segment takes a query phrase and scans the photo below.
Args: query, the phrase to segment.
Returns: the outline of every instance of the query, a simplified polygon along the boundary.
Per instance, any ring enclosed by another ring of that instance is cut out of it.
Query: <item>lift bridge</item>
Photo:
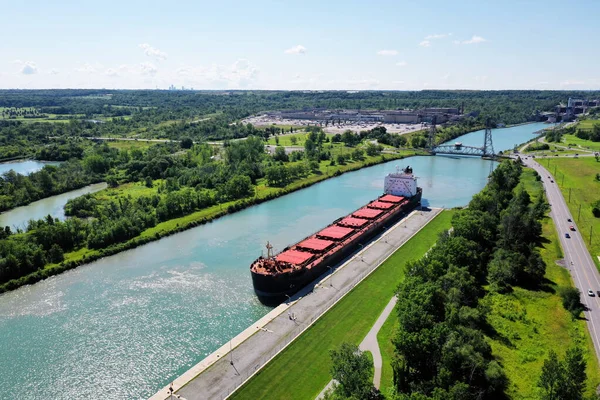
[[[451,144],[445,144],[435,145],[435,132],[436,128],[435,119],[434,119],[429,133],[428,142],[429,151],[434,155],[438,154],[443,155],[453,155],[476,156],[488,158],[495,158],[492,139],[492,132],[489,121],[486,124],[483,145],[482,147],[470,146],[463,145],[462,143],[458,142]]]

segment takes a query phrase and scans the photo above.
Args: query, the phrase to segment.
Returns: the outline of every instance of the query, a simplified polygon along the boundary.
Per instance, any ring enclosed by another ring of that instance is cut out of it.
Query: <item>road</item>
[[[564,254],[565,266],[570,270],[575,286],[582,292],[582,302],[586,307],[584,314],[594,344],[597,358],[600,354],[600,296],[596,296],[596,291],[600,290],[600,275],[592,258],[586,247],[584,240],[568,208],[564,198],[558,186],[557,182],[547,170],[533,159],[529,157],[523,160],[526,166],[533,168],[541,175],[548,201],[551,206],[550,215],[554,222]],[[594,296],[588,296],[588,289],[594,292]],[[570,226],[574,227],[576,231],[570,231]],[[571,238],[564,237],[567,232]]]

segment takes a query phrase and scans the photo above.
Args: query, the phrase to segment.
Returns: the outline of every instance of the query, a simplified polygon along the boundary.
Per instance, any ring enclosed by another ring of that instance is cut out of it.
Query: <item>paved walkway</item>
[[[397,302],[397,298],[395,295],[387,305],[373,326],[359,346],[359,349],[363,351],[369,351],[373,354],[374,368],[374,377],[373,381],[375,388],[379,389],[380,385],[382,364],[382,359],[379,344],[377,340],[377,335],[382,326],[393,310]]]
[[[396,224],[335,270],[335,274],[328,274],[318,283],[310,285],[292,297],[288,304],[282,304],[231,341],[232,353],[229,342],[173,382],[173,387],[176,393],[186,399],[225,399],[307,328],[349,291],[376,268],[439,213],[442,209],[432,209],[427,211],[414,211],[407,217]],[[155,400],[163,400],[168,398],[168,385],[150,399]]]

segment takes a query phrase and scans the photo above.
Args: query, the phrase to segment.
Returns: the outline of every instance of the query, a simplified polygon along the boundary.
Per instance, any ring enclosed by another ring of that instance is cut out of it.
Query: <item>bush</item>
[[[573,318],[577,318],[582,311],[584,311],[584,306],[581,302],[581,293],[578,288],[572,287],[569,287],[561,289],[560,293],[562,300],[563,307],[572,314]]]
[[[595,218],[600,218],[600,200],[598,200],[593,203],[592,204],[592,212]]]

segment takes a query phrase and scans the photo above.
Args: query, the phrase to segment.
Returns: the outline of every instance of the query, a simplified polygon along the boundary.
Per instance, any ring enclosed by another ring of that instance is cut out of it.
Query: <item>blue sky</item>
[[[600,1],[584,0],[573,3],[549,0],[543,1],[308,1],[296,2],[254,1],[112,1],[5,1],[0,4],[0,88],[166,88],[171,84],[199,89],[375,89],[388,90],[451,89],[600,89],[600,36],[597,31]]]

